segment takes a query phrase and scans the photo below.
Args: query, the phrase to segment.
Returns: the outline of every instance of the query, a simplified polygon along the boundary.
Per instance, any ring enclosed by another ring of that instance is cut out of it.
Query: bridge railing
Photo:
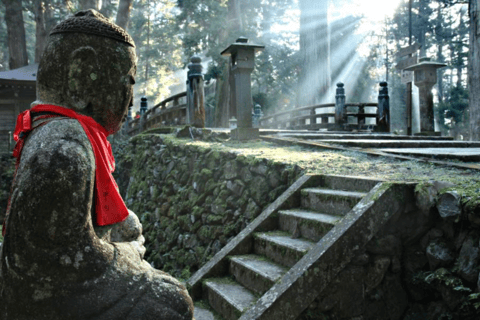
[[[150,109],[148,109],[146,96],[141,98],[140,117],[136,119],[131,119],[130,111],[124,129],[128,135],[132,136],[140,133],[145,130],[162,126],[180,125],[189,124],[198,127],[205,127],[204,89],[201,58],[197,56],[192,56],[188,67],[186,87],[187,90],[172,96],[162,101]]]
[[[185,91],[167,98],[156,105],[152,108],[147,110],[141,117],[128,122],[128,128],[127,133],[131,136],[138,134],[145,130],[162,126],[175,125],[181,125],[186,124],[187,112],[187,100],[186,102],[187,92]]]
[[[280,112],[260,118],[259,123],[260,128],[274,129],[315,130],[323,129],[345,131],[370,129],[380,132],[390,132],[389,101],[387,83],[381,81],[378,99],[378,103],[345,103],[345,91],[343,83],[338,83],[335,99],[335,103],[322,104],[296,108]]]
[[[321,129],[334,130],[349,130],[360,127],[363,128],[376,126],[378,117],[378,103],[349,103],[344,106],[347,110],[346,115],[346,121],[341,124],[335,121],[336,112],[331,110],[336,108],[335,102],[325,104],[315,105],[292,109],[262,117],[260,120],[260,128],[277,129],[310,130],[317,130]],[[365,121],[368,119],[375,119],[370,121]],[[371,109],[376,109],[373,113]],[[366,109],[367,107],[371,110]]]

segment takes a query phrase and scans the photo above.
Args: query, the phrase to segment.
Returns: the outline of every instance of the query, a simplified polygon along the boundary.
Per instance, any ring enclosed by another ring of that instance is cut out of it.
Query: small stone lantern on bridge
[[[232,139],[237,140],[244,140],[255,139],[259,137],[259,129],[252,126],[252,111],[251,76],[254,66],[255,52],[266,48],[260,45],[249,44],[247,38],[241,37],[237,40],[221,53],[224,56],[230,56],[230,64],[231,70],[234,76],[234,86],[230,89],[234,92],[232,101],[233,109],[236,110],[237,128],[231,130]]]
[[[147,128],[145,126],[146,124],[146,113],[148,109],[148,102],[146,97],[144,95],[141,99],[140,108],[140,125],[141,131],[143,131]]]
[[[140,115],[143,116],[146,112],[148,109],[148,104],[147,99],[144,95],[141,99],[140,108]]]
[[[416,64],[405,69],[407,71],[414,71],[414,83],[419,88],[420,112],[420,135],[435,135],[434,122],[433,95],[431,90],[437,81],[437,69],[445,67],[446,64],[434,62],[430,62],[430,58],[423,57],[418,64]]]

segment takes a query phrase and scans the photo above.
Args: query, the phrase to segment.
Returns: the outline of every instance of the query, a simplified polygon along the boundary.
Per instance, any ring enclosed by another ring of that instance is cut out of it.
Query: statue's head
[[[79,113],[90,116],[111,133],[118,131],[127,115],[128,109],[132,104],[134,77],[136,73],[136,61],[135,46],[131,37],[121,28],[113,23],[96,11],[90,10],[80,11],[60,23],[51,31],[42,57],[39,66],[37,77],[37,98],[40,102],[63,106],[74,110]]]

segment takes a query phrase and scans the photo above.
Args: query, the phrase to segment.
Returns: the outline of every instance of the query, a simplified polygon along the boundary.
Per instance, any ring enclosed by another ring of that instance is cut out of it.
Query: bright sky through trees
[[[336,0],[331,2],[330,7],[329,21],[332,22],[338,19],[342,19],[348,16],[363,16],[362,23],[360,28],[356,33],[367,33],[376,28],[381,28],[384,23],[386,18],[393,16],[394,12],[399,5],[408,5],[408,0]],[[294,32],[300,28],[300,22],[299,20],[300,12],[299,8],[294,6],[292,9],[288,9],[283,19],[272,25],[272,31],[276,33],[282,33],[286,36],[292,37]],[[298,4],[298,1],[294,1]]]
[[[359,14],[365,16],[366,20],[376,23],[385,21],[385,17],[391,17],[401,1],[402,0],[352,0],[350,4],[346,4],[341,9],[344,13],[344,15],[355,14]]]

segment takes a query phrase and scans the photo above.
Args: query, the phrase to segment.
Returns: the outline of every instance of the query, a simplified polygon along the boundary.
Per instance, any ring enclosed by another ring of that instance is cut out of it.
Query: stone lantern
[[[143,116],[146,112],[148,109],[148,104],[147,99],[144,95],[141,99],[140,108],[140,115]]]
[[[419,88],[420,112],[420,135],[435,135],[434,124],[434,117],[433,100],[432,87],[437,83],[437,69],[445,67],[446,64],[429,61],[431,59],[423,56],[418,64],[416,64],[405,69],[407,71],[414,71],[414,83]]]
[[[230,67],[234,77],[233,86],[233,98],[231,102],[235,111],[236,109],[237,128],[231,130],[232,139],[237,140],[244,140],[255,139],[259,137],[259,129],[252,126],[252,111],[251,76],[254,66],[255,52],[266,48],[260,45],[248,44],[248,38],[240,37],[235,43],[231,45],[221,53],[224,56],[230,56]]]

